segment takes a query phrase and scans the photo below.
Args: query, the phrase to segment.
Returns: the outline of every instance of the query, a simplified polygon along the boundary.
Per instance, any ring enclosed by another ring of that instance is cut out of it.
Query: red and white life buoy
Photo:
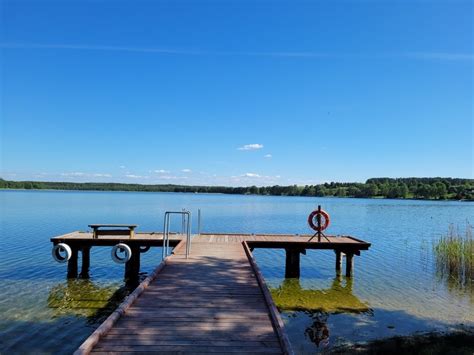
[[[329,215],[326,211],[320,209],[312,211],[308,217],[308,223],[310,227],[314,230],[318,232],[322,232],[324,230],[328,227],[330,223],[330,219]],[[319,227],[318,228],[317,217],[320,216],[321,218],[321,226]]]

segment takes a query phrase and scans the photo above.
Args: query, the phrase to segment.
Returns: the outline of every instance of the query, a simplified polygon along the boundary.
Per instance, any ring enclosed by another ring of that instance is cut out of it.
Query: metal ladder
[[[186,257],[187,259],[190,253],[191,241],[191,212],[187,211],[184,209],[181,211],[166,211],[164,217],[163,241],[162,260],[169,255],[169,245],[170,223],[170,219],[171,215],[181,215],[182,222],[181,229],[181,235],[186,235]]]

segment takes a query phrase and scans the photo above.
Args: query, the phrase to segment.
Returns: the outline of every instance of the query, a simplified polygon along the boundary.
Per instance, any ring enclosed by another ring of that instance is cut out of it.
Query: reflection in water
[[[305,330],[305,335],[310,341],[318,346],[327,347],[329,344],[329,330],[327,326],[327,322],[328,320],[329,314],[325,312],[315,312],[310,315],[313,320],[312,325]]]
[[[462,279],[456,275],[450,274],[443,269],[444,268],[437,267],[436,273],[437,281],[445,285],[448,291],[458,298],[462,298],[467,297],[467,298],[471,304],[474,304],[474,279]]]
[[[128,285],[113,284],[108,286],[101,286],[87,279],[70,279],[53,287],[50,292],[48,298],[48,307],[54,310],[54,317],[71,315],[83,317],[88,317],[88,323],[95,323],[99,322],[108,316],[133,289],[135,287]]]
[[[311,324],[304,330],[305,337],[318,347],[327,347],[329,343],[330,330],[328,326],[328,319],[331,314],[344,313],[370,313],[372,312],[368,305],[358,299],[352,292],[353,280],[350,278],[343,278],[339,276],[333,280],[330,288],[321,290],[303,289],[299,279],[285,279],[279,287],[270,289],[273,298],[280,311],[303,311],[311,320]],[[293,313],[298,318],[298,312]]]

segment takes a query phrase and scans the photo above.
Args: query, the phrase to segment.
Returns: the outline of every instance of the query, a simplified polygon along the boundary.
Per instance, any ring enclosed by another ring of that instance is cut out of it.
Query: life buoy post
[[[326,211],[322,210],[320,205],[318,205],[318,208],[310,213],[308,217],[308,223],[311,228],[317,232],[311,237],[309,241],[316,236],[318,236],[318,242],[321,242],[321,236],[323,236],[327,239],[323,232],[330,224],[330,216]],[[325,219],[323,224],[322,219]],[[316,223],[314,222],[316,218]]]

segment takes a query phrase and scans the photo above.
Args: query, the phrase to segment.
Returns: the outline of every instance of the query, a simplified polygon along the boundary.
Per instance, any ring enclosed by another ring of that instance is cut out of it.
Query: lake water
[[[254,253],[282,313],[292,345],[297,353],[313,353],[371,340],[431,331],[474,327],[474,291],[471,284],[460,287],[437,274],[432,251],[434,241],[447,232],[449,224],[455,224],[464,233],[468,220],[474,217],[474,202],[413,201],[364,199],[253,196],[196,194],[109,192],[0,191],[0,232],[1,240],[0,275],[0,349],[2,353],[35,351],[61,353],[71,353],[90,334],[129,291],[123,283],[123,266],[112,263],[109,248],[91,249],[91,279],[66,281],[66,266],[52,261],[50,238],[75,230],[85,230],[90,223],[124,223],[139,224],[138,231],[161,231],[165,210],[189,209],[195,216],[198,208],[202,211],[203,232],[278,233],[310,233],[306,221],[308,214],[319,204],[330,213],[332,222],[328,230],[330,234],[349,234],[372,243],[372,247],[355,259],[355,273],[352,279],[336,278],[334,268],[334,253],[330,251],[308,251],[301,259],[301,280],[284,280],[285,255],[283,251],[256,249]],[[146,275],[161,259],[160,249],[153,249],[142,256],[142,270]],[[292,302],[295,296],[312,304],[311,309],[285,310],[285,302]]]

